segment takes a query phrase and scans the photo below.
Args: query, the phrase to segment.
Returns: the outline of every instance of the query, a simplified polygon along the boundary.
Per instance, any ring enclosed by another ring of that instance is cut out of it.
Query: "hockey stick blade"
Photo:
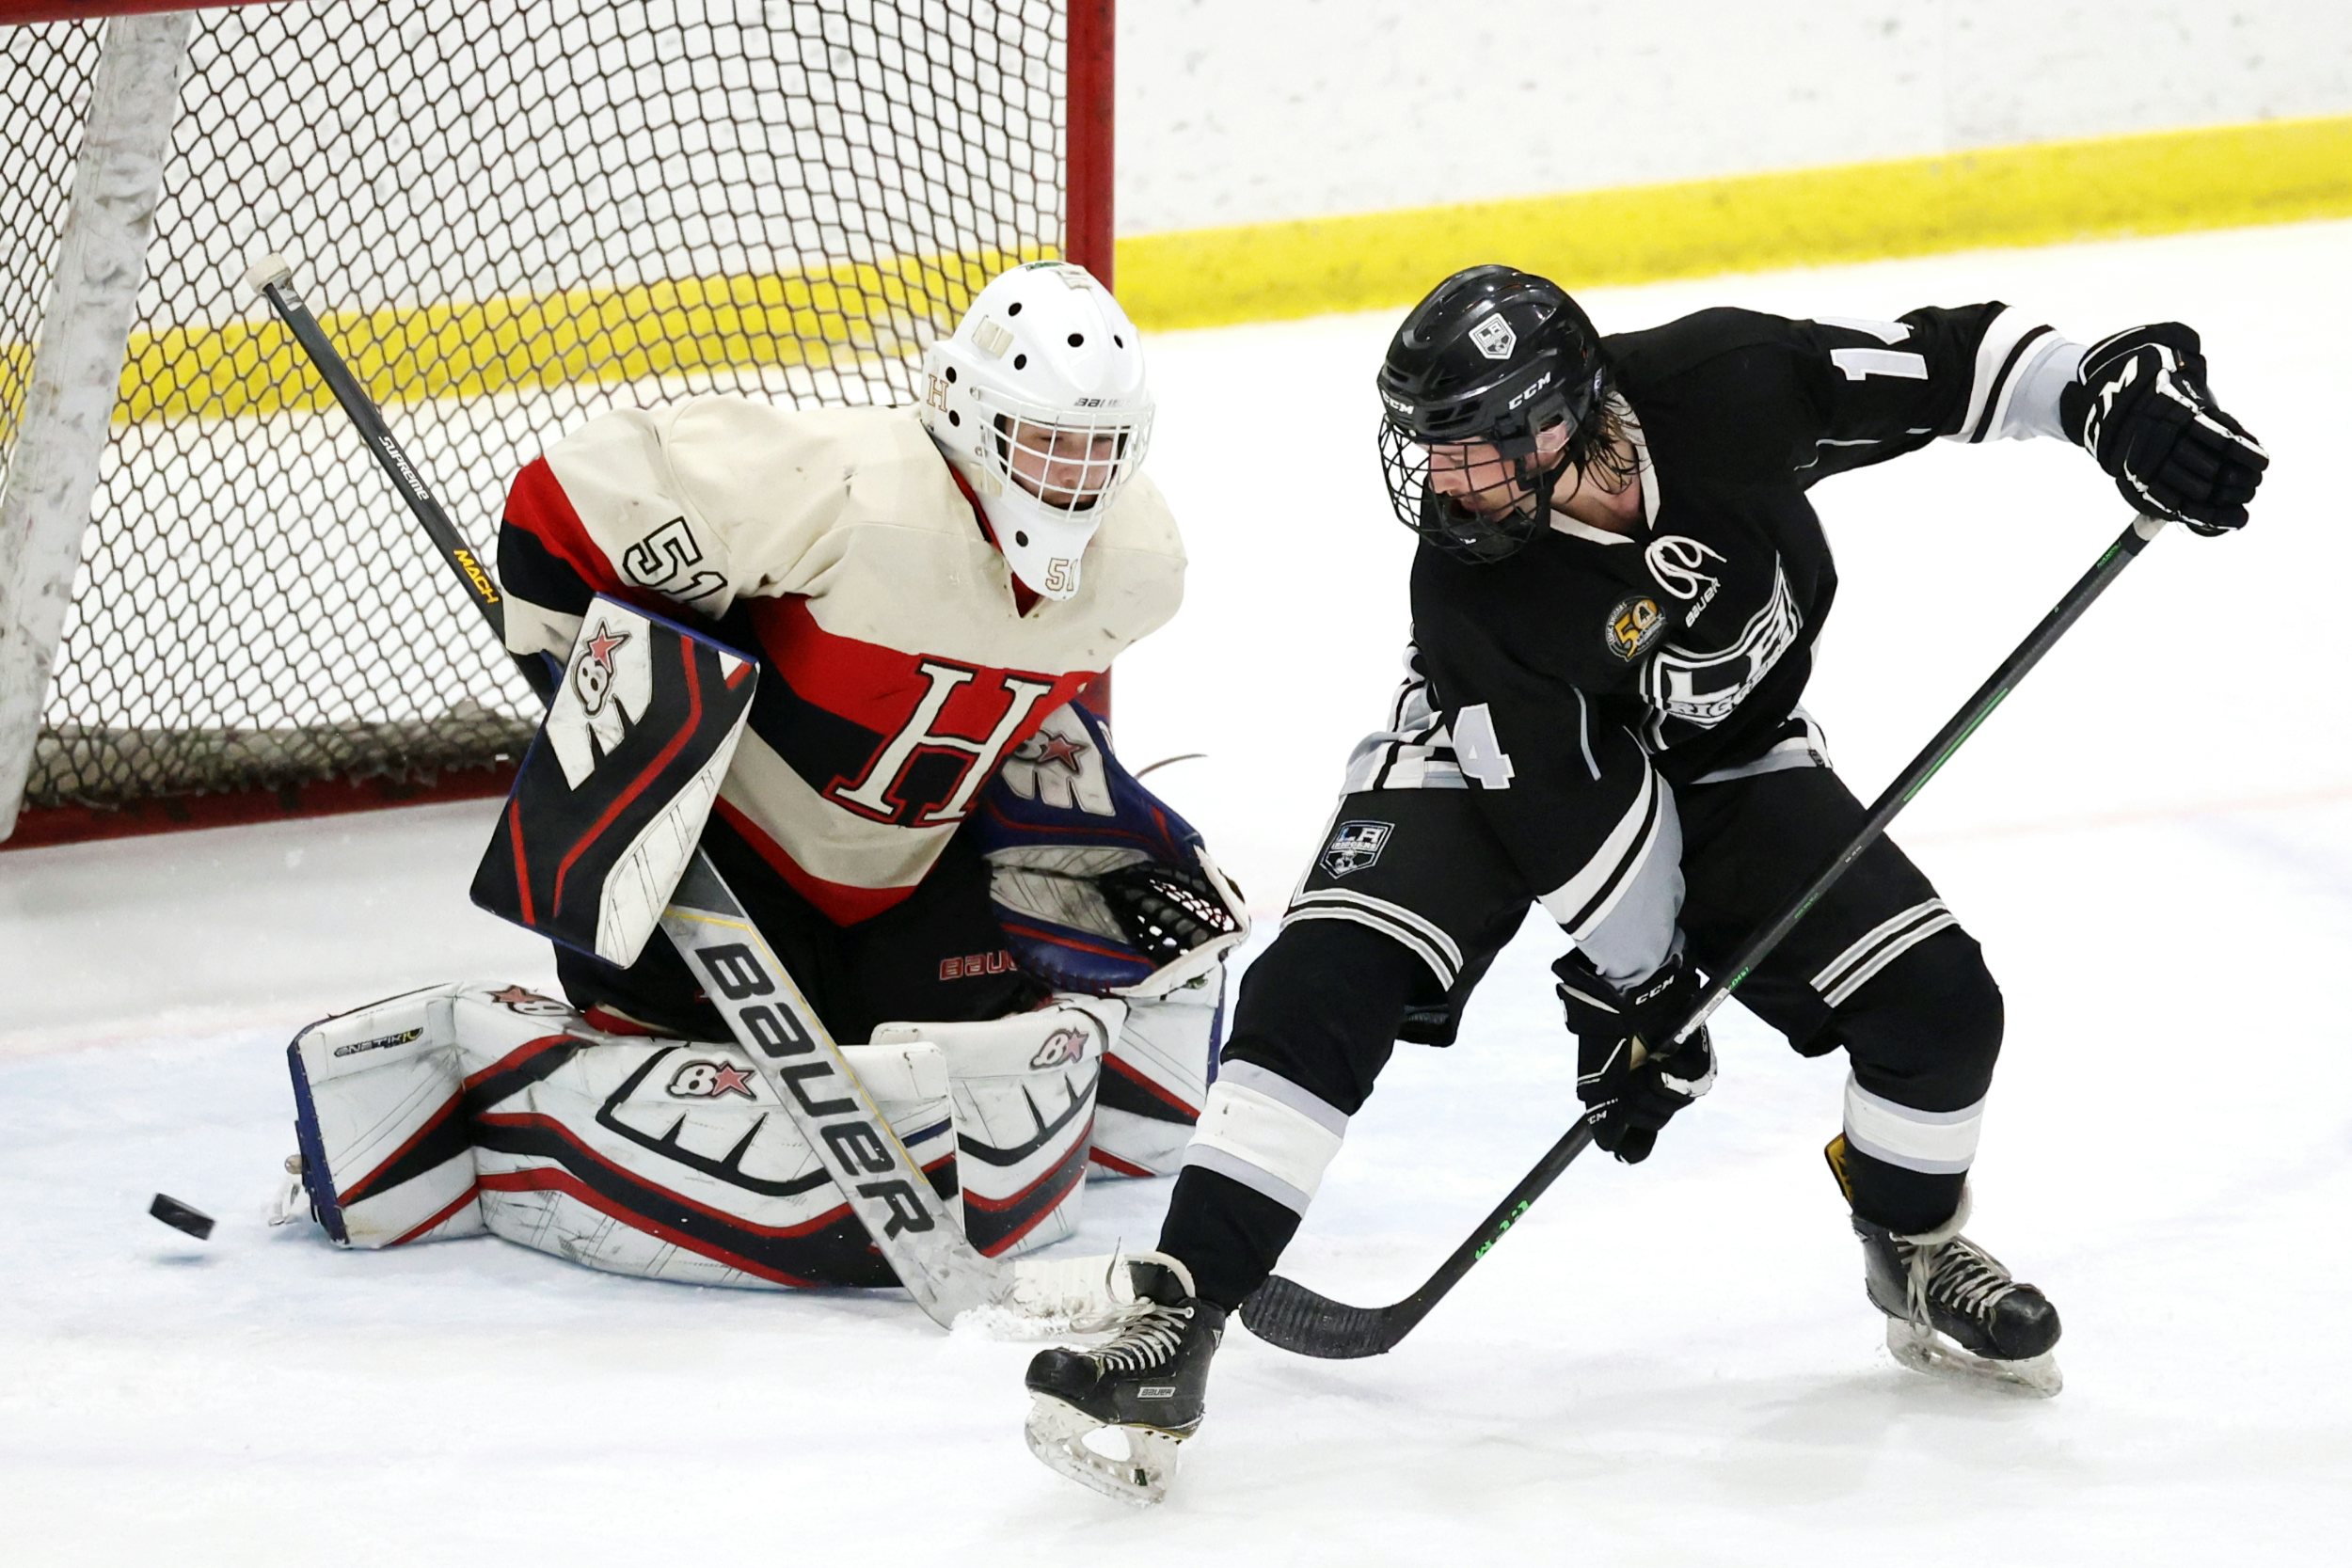
[[[1393,1348],[1428,1310],[1420,1293],[1387,1307],[1360,1307],[1338,1302],[1281,1275],[1275,1275],[1243,1303],[1242,1320],[1254,1336],[1293,1354],[1323,1359],[1359,1359],[1382,1354]]]
[[[1422,1286],[1399,1302],[1384,1307],[1358,1307],[1337,1302],[1279,1275],[1271,1277],[1241,1305],[1242,1321],[1255,1336],[1292,1353],[1323,1359],[1353,1359],[1383,1354],[1394,1347],[1512,1227],[1565,1168],[1592,1144],[1594,1132],[1589,1114],[1580,1117],[1487,1217],[1481,1228],[1464,1241]]]

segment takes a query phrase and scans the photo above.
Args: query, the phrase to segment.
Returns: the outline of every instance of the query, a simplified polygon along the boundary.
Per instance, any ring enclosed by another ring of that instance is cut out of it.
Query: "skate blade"
[[[1139,1508],[1162,1502],[1177,1465],[1180,1438],[1154,1429],[1137,1426],[1106,1426],[1060,1400],[1035,1394],[1024,1433],[1030,1450],[1050,1468],[1089,1489]],[[1113,1434],[1126,1446],[1123,1459],[1089,1446],[1087,1439],[1097,1433]]]
[[[2043,1398],[2054,1396],[2063,1388],[2063,1379],[2053,1353],[2016,1360],[2001,1360],[1977,1355],[1934,1332],[1904,1320],[1889,1319],[1886,1325],[1886,1347],[1897,1361],[1909,1370],[1954,1381],[1973,1382]]]

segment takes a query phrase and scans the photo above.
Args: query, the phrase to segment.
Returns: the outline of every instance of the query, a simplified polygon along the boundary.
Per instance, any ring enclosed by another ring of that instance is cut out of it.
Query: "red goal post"
[[[729,389],[801,404],[907,402],[914,353],[1008,261],[1063,254],[1110,279],[1114,0],[209,0],[190,12],[151,0],[0,0],[0,137],[13,175],[0,196],[12,247],[0,261],[0,839],[16,846],[501,791],[536,718],[529,693],[439,578],[441,568],[242,277],[260,255],[278,250],[463,530],[490,547],[506,480],[555,435],[603,407]]]

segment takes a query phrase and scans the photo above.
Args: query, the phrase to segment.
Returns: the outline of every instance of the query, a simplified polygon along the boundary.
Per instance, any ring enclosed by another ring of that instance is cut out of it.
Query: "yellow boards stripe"
[[[1147,330],[1200,327],[1406,306],[1453,269],[1503,260],[1580,287],[1935,252],[2352,215],[2352,116],[2123,135],[1754,175],[1124,238],[1117,245],[1118,293]],[[628,381],[700,368],[827,365],[911,351],[924,322],[960,309],[986,277],[1024,254],[909,257],[787,275],[732,276],[359,312],[326,310],[321,318],[379,402],[469,397],[566,383]],[[326,406],[327,395],[272,320],[134,335],[117,420],[233,416]],[[30,356],[23,344],[0,344],[0,432],[11,426]]]
[[[954,316],[995,272],[1038,254],[990,251],[833,265],[800,273],[728,276],[576,289],[547,294],[348,312],[323,299],[320,322],[378,403],[476,396],[567,384],[625,382],[699,369],[770,366],[822,368],[919,349],[934,319]],[[331,397],[278,322],[265,316],[229,324],[132,335],[115,420],[247,416],[331,406]],[[19,345],[0,345],[0,404],[8,401],[9,363],[30,357]]]
[[[1985,150],[1947,155],[1129,238],[1118,245],[1118,293],[1145,328],[1196,327],[1407,306],[1448,273],[1477,262],[1502,261],[1579,287],[1998,246],[2352,215],[2352,116],[2177,131]]]

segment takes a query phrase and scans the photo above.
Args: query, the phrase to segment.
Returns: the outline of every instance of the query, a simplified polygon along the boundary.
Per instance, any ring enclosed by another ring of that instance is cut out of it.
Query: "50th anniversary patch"
[[[1631,662],[1661,633],[1667,623],[1656,600],[1637,594],[1621,600],[1610,612],[1605,640],[1609,650],[1623,661]]]

